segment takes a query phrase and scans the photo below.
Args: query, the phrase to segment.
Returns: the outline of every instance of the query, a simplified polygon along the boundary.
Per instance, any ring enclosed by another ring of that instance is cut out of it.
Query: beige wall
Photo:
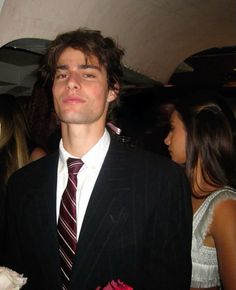
[[[68,30],[74,29],[80,26],[101,30],[106,35],[114,36],[126,50],[125,64],[131,68],[161,82],[165,83],[178,65],[186,58],[195,53],[209,48],[236,45],[236,0],[208,0],[204,1],[188,0],[71,0],[5,0],[0,15],[0,46],[18,38],[36,38],[53,39],[58,33]]]

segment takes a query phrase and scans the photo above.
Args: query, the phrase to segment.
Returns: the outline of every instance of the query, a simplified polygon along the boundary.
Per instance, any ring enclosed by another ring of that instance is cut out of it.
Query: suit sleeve
[[[151,201],[152,206],[149,210],[147,237],[145,248],[145,260],[144,265],[145,273],[143,283],[143,289],[174,290],[172,289],[185,290],[189,290],[191,278],[191,251],[192,229],[192,217],[191,194],[189,185],[185,175],[181,168],[177,166],[171,166],[165,170],[165,166],[156,178],[155,182],[151,182],[152,184],[150,190],[154,192],[156,187],[156,201],[155,194]]]
[[[15,185],[11,178],[6,190],[5,204],[5,225],[4,230],[3,256],[4,266],[8,267],[20,273],[24,273],[26,271],[21,266],[21,262],[24,261],[20,251],[18,246],[19,242],[19,238],[16,224],[16,215],[17,209],[21,206],[20,191],[18,192],[19,187],[16,181]]]
[[[2,188],[0,188],[0,264],[2,264],[4,249],[3,249],[5,233],[5,190]]]

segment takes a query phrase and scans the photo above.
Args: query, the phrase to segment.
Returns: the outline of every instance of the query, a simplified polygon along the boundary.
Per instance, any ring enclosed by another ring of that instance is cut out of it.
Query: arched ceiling
[[[71,0],[67,1],[57,0],[6,0],[0,2],[1,11],[0,18],[0,47],[18,39],[31,38],[51,40],[59,33],[81,27],[87,27],[103,31],[104,35],[114,37],[126,51],[124,63],[127,68],[147,77],[164,84],[168,82],[176,69],[185,59],[198,52],[211,48],[219,48],[229,46],[236,46],[236,0],[230,0],[129,0]],[[32,71],[36,68],[35,63],[23,65],[3,63],[6,58],[6,54],[0,57],[0,82],[10,83],[27,81],[31,83]],[[43,46],[33,42],[28,42],[28,49],[42,50]],[[14,69],[16,72],[14,81],[9,79]],[[22,75],[24,68],[26,73]]]

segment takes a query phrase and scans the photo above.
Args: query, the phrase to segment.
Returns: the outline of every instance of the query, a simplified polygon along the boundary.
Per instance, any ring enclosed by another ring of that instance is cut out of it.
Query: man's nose
[[[68,89],[76,89],[80,88],[80,82],[79,77],[72,73],[73,74],[70,74],[69,78],[68,76],[67,85]]]

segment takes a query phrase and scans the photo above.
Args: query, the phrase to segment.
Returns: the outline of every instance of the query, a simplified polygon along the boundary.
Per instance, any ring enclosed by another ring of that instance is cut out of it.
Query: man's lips
[[[82,98],[77,96],[67,96],[69,97],[64,97],[62,100],[63,103],[75,104],[79,103],[83,103],[86,101]]]

